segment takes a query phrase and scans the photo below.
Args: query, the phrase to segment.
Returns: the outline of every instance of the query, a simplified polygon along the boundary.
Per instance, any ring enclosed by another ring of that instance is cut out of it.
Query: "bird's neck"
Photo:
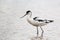
[[[29,15],[28,13],[28,18],[31,18],[32,17],[32,13],[30,13]]]
[[[27,19],[28,22],[30,23],[32,19],[32,13],[30,14],[28,14]]]

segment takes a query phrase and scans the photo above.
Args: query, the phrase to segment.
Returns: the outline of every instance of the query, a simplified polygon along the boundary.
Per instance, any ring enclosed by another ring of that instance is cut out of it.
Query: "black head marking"
[[[29,10],[25,12],[27,13],[23,16],[21,18],[25,17],[27,14],[30,14],[28,13],[32,11]]]
[[[27,12],[26,10],[26,15],[30,12],[31,12],[29,9]]]

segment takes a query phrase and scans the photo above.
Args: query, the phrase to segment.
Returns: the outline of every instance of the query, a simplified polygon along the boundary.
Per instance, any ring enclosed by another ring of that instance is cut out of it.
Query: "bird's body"
[[[39,26],[43,26],[47,24],[47,23],[40,21],[40,22],[37,20],[32,19],[34,18],[27,18],[27,21],[34,26],[38,27]]]
[[[51,23],[49,22],[54,20],[41,19],[38,17],[36,17],[32,18],[32,14],[28,14],[27,17],[27,19],[28,23],[29,23],[34,26],[38,27],[39,26],[43,26],[49,24],[47,23]]]
[[[37,38],[39,33],[38,32],[38,27],[40,27],[42,31],[41,36],[42,38],[43,36],[43,32],[44,32],[42,28],[42,26],[47,25],[49,23],[53,22],[53,20],[41,19],[38,18],[40,17],[36,17],[32,18],[32,12],[29,10],[28,10],[25,15],[20,18],[22,18],[27,15],[27,19],[28,23],[29,23],[34,26],[37,27]]]

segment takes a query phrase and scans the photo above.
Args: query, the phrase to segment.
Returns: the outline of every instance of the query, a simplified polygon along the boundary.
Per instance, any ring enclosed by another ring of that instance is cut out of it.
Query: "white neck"
[[[32,17],[32,13],[30,13],[27,15],[29,19],[30,18]]]

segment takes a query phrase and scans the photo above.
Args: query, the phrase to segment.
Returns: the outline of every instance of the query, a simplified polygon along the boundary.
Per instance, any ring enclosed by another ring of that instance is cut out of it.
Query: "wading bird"
[[[25,12],[27,13],[23,16],[21,18],[25,17],[27,14],[27,20],[29,23],[37,28],[37,36],[38,38],[39,30],[38,32],[38,27],[40,27],[42,31],[41,36],[42,37],[43,37],[44,29],[43,31],[42,26],[47,25],[49,23],[53,22],[53,20],[48,20],[46,19],[42,20],[44,19],[39,19],[39,17],[36,17],[32,18],[32,12],[29,10]]]

